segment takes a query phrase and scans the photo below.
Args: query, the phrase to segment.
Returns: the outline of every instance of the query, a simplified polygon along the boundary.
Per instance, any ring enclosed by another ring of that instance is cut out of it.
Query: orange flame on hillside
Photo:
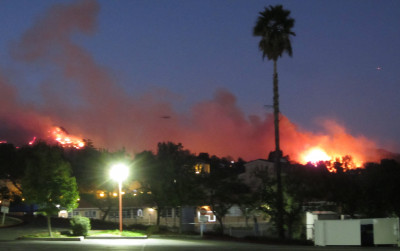
[[[32,145],[36,142],[37,137],[36,136],[34,137],[33,138],[30,142],[29,140],[29,143],[27,144]]]
[[[314,148],[312,148],[302,154],[302,161],[300,162],[306,163],[310,163],[316,165],[318,162],[323,161],[329,161],[332,159],[323,149],[316,147]]]
[[[379,162],[384,156],[373,139],[360,135],[351,135],[346,128],[333,120],[321,120],[317,122],[323,127],[320,133],[315,133],[305,130],[300,129],[285,117],[281,118],[281,146],[284,155],[288,155],[290,159],[302,164],[310,163],[316,166],[321,160],[331,172],[343,167],[344,172],[351,169],[362,168],[367,162]]]
[[[85,146],[85,142],[80,138],[69,134],[64,128],[55,126],[48,131],[47,139],[44,140],[50,143],[57,143],[61,145],[62,147],[66,148],[70,148],[80,149],[84,147]],[[43,140],[37,137],[35,135],[28,143],[29,146],[35,145],[37,142]],[[4,140],[0,140],[0,144],[7,144],[8,142]],[[17,148],[19,148],[18,145]]]
[[[69,135],[67,131],[64,128],[60,127],[55,127],[50,131],[49,132],[52,138],[56,141],[63,147],[72,147],[78,149],[82,148],[86,145],[85,144],[82,139],[79,138],[75,136]]]
[[[315,166],[322,162],[326,165],[327,169],[331,172],[337,172],[335,165],[340,164],[344,171],[345,171],[362,167],[364,163],[364,161],[358,158],[356,159],[352,157],[350,153],[343,156],[339,154],[331,152],[328,153],[323,149],[319,147],[314,147],[302,153],[300,163],[305,164],[310,163]]]

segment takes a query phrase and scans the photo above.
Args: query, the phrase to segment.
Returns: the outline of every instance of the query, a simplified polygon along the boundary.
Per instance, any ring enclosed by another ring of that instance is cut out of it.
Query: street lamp
[[[127,166],[123,164],[115,164],[117,165],[113,165],[110,170],[110,178],[118,182],[119,190],[119,229],[121,233],[122,231],[122,195],[121,191],[122,183],[127,177],[129,173],[129,170]]]

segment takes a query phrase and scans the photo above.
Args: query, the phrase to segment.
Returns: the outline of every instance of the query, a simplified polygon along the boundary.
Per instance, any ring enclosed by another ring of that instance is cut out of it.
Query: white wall
[[[373,220],[374,244],[377,245],[386,245],[391,244],[396,245],[398,240],[399,234],[399,219],[397,218],[384,218],[380,219],[375,219]]]
[[[334,245],[361,245],[361,233],[360,229],[361,225],[360,220],[317,220],[315,223],[315,245],[319,246]]]
[[[335,220],[339,219],[339,217],[337,213],[329,211],[316,211],[312,212],[306,212],[306,230],[307,240],[314,240],[314,222],[317,220]]]

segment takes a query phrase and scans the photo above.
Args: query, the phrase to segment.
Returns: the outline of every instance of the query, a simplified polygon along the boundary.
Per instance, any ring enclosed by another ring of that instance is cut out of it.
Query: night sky
[[[295,133],[287,133],[283,124],[283,138],[282,149],[294,156],[295,147],[285,150],[285,143],[295,142],[299,151],[316,144],[315,136],[331,135],[330,144],[336,141],[332,135],[332,125],[350,137],[353,142],[400,153],[400,49],[400,0],[306,1],[211,0],[93,1],[62,1],[0,0],[0,140],[23,141],[40,134],[47,125],[62,125],[72,134],[91,139],[100,146],[108,148],[126,148],[135,152],[155,147],[157,142],[165,140],[178,141],[196,152],[204,151],[248,159],[263,157],[274,147],[271,136],[272,74],[272,62],[262,59],[262,54],[258,49],[259,37],[253,37],[252,32],[259,12],[269,5],[282,4],[295,20],[292,58],[285,54],[278,62],[281,111]]]

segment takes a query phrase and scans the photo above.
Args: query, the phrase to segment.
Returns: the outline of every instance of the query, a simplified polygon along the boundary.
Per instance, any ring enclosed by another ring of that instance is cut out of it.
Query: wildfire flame
[[[313,147],[306,151],[301,154],[301,163],[305,164],[310,163],[315,166],[321,162],[325,163],[327,168],[331,172],[337,172],[335,164],[339,163],[344,171],[358,168],[363,166],[364,161],[354,158],[350,155],[341,156],[341,154],[328,152],[320,147]]]
[[[85,146],[85,142],[80,138],[75,136],[70,135],[64,128],[55,126],[51,128],[48,132],[48,138],[45,140],[52,143],[58,142],[62,147],[66,148],[71,147],[76,149],[80,149],[84,147]],[[33,145],[39,140],[40,141],[39,137],[34,136],[28,143],[28,145],[32,146]],[[0,144],[4,144],[8,143],[8,142],[4,140],[0,140]]]
[[[312,148],[303,153],[302,160],[303,163],[310,163],[314,165],[321,161],[331,161],[332,159],[323,149],[316,147],[314,148]]]
[[[37,137],[36,136],[34,137],[33,138],[30,142],[29,140],[29,143],[27,144],[32,145],[36,142]]]
[[[86,145],[85,144],[82,139],[79,138],[68,134],[68,133],[64,128],[60,127],[53,127],[51,131],[49,131],[49,133],[54,140],[56,141],[64,147],[72,147],[78,149],[82,148]]]

